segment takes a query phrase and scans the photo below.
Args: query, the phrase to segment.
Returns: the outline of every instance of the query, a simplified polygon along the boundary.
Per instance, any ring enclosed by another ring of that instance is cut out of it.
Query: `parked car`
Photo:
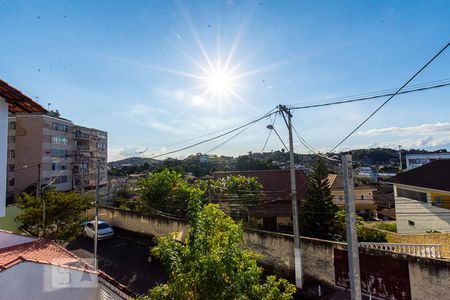
[[[109,224],[104,221],[98,221],[98,239],[100,240],[114,237],[114,231],[113,229]],[[84,227],[84,232],[85,236],[92,238],[96,237],[95,236],[95,221],[89,221]]]

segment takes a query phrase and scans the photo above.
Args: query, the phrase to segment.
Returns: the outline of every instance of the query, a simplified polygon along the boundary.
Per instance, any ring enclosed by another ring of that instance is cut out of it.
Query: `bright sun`
[[[206,83],[207,87],[213,95],[214,94],[219,95],[223,95],[229,93],[233,87],[234,83],[233,82],[233,77],[228,73],[220,70],[216,71],[210,72],[206,78]]]

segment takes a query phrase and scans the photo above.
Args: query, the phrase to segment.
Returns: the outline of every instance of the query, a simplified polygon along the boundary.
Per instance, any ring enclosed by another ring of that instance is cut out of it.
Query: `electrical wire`
[[[394,92],[390,92],[388,93],[376,94],[372,96],[368,96],[355,98],[346,97],[334,98],[307,103],[298,104],[297,106],[292,105],[288,108],[295,110],[313,108],[343,104],[371,100],[382,98],[394,95]],[[417,88],[407,90],[397,93],[398,95],[405,94],[422,91],[450,86],[450,82],[445,82],[438,84]],[[340,99],[347,99],[345,100],[338,100]]]
[[[185,147],[180,148],[176,150],[171,151],[160,154],[150,157],[148,157],[148,159],[152,159],[180,152],[197,146],[217,139],[237,131],[260,121],[278,112],[273,109],[272,110],[263,116],[237,127],[219,135],[217,135],[208,139],[195,143]]]
[[[269,130],[269,133],[266,139],[263,147],[261,151],[261,153],[263,153],[268,142],[272,132],[272,130]],[[272,125],[272,127],[273,129],[276,121],[276,119],[278,114],[275,114],[273,121],[271,125]]]
[[[446,50],[450,45],[450,43],[448,43],[436,54],[423,66],[412,76],[393,94],[386,100],[375,110],[365,119],[357,126],[347,135],[334,147],[332,148],[331,153],[335,150],[351,136],[360,128],[371,118],[383,107],[391,100],[407,85],[435,60],[438,56]]]
[[[227,143],[235,138],[247,130],[255,124],[256,123],[254,123],[250,125],[246,127],[245,127],[240,131],[228,139],[221,143],[215,146],[206,152],[206,154],[211,153],[211,152],[216,150]]]

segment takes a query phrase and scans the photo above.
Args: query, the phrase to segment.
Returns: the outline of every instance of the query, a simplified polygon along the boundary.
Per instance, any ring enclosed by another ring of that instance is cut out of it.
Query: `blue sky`
[[[196,137],[240,124],[264,114],[279,104],[293,104],[379,91],[399,87],[417,70],[450,40],[450,5],[448,1],[149,1],[1,1],[0,22],[2,41],[0,49],[0,77],[46,106],[48,102],[65,117],[77,123],[106,130],[109,134],[109,161],[132,155],[149,147],[144,157],[162,153],[202,139]],[[396,97],[344,144],[342,148],[403,145],[407,148],[450,148],[450,87]],[[368,102],[297,111],[294,115],[294,125],[306,140],[320,150],[330,149],[384,100]],[[252,151],[261,151],[268,132],[265,127],[272,120],[265,120],[254,125],[234,139],[213,151],[217,154],[237,155]],[[411,84],[417,84],[450,78],[450,51],[449,49]],[[179,157],[192,153],[207,152],[228,138],[224,138],[172,156]],[[227,73],[226,87],[221,86],[221,98],[215,85],[218,74]],[[281,149],[281,143],[272,135],[265,150]],[[285,139],[285,127],[279,118],[275,126]],[[224,70],[227,61],[227,72],[211,72],[208,59],[214,68]],[[296,150],[305,153],[309,151],[296,142]]]

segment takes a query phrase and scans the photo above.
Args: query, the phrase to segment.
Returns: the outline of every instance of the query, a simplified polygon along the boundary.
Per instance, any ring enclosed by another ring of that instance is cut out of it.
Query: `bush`
[[[381,223],[377,223],[374,227],[378,229],[397,233],[397,227],[396,223],[389,223],[383,222]]]

